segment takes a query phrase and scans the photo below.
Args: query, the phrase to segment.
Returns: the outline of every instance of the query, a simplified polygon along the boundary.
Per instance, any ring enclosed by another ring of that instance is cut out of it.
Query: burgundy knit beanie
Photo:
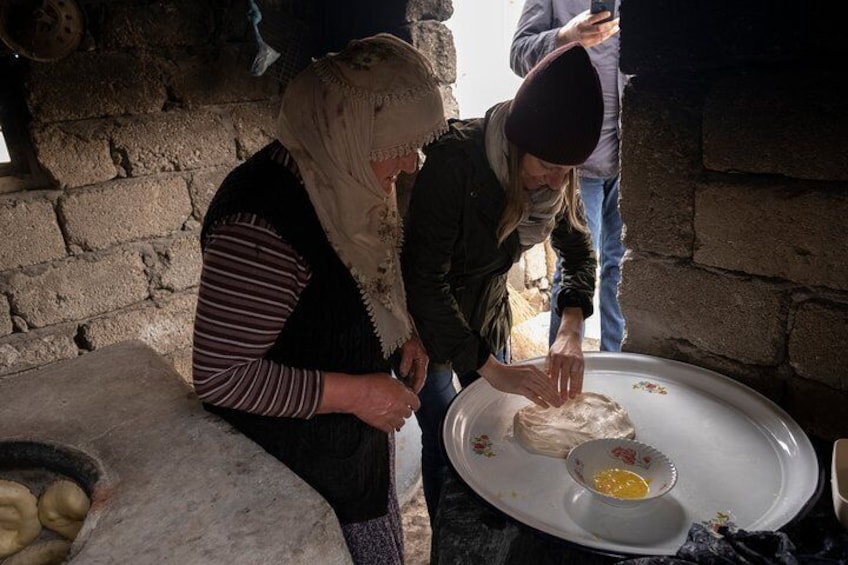
[[[604,108],[600,81],[585,49],[581,44],[575,42],[563,46],[548,54],[528,73],[514,97],[505,125],[505,134],[508,140],[531,155],[553,164],[574,166],[582,164],[593,152],[599,140]]]

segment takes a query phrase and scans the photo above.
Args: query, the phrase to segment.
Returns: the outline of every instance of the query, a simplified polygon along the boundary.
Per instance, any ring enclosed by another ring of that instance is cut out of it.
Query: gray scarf
[[[563,208],[564,190],[559,188],[525,191],[526,205],[518,223],[509,230],[517,228],[521,246],[528,248],[543,241],[549,236],[556,224],[558,215]],[[509,185],[509,144],[504,132],[504,126],[511,102],[507,101],[494,106],[487,114],[485,133],[485,149],[489,164],[505,191]]]

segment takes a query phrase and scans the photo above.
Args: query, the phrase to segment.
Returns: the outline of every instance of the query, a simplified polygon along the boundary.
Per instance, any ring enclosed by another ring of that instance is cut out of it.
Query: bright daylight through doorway
[[[522,81],[511,69],[509,63],[510,46],[525,0],[453,0],[453,15],[445,24],[452,31],[456,52],[456,82],[452,91],[459,107],[459,117],[463,119],[481,117],[492,105],[513,98]],[[586,320],[586,337],[598,340],[600,335],[599,316],[595,315]],[[540,322],[548,323],[548,313],[542,313]],[[595,310],[599,313],[598,292],[595,293]]]

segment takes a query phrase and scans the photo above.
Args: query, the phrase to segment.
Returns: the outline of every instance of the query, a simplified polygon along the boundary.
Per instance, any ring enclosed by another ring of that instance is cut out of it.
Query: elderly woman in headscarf
[[[599,138],[603,107],[599,79],[583,46],[571,43],[552,52],[528,74],[512,100],[495,105],[482,118],[452,122],[449,132],[427,148],[425,165],[416,177],[406,218],[406,237],[402,258],[410,310],[432,361],[416,415],[422,431],[422,468],[424,492],[432,524],[446,467],[439,441],[441,422],[456,391],[453,384],[454,372],[463,387],[481,376],[499,391],[521,395],[542,406],[557,406],[581,392],[584,366],[582,350],[583,319],[591,315],[596,262],[583,217],[575,168],[591,154]],[[511,325],[506,274],[524,251],[548,238],[563,258],[562,290],[550,301],[562,315],[562,324],[547,357],[547,372],[531,365],[508,365],[508,347]]]
[[[355,563],[403,563],[403,537],[394,482],[394,434],[420,405],[416,393],[423,386],[428,360],[408,313],[399,262],[402,231],[394,186],[399,173],[417,170],[418,150],[446,130],[441,97],[430,64],[416,49],[389,34],[349,42],[344,50],[319,59],[294,78],[285,91],[278,121],[278,138],[232,171],[223,182],[206,213],[201,236],[203,263],[194,333],[193,385],[208,411],[218,414],[298,474],[330,503],[338,518]]]

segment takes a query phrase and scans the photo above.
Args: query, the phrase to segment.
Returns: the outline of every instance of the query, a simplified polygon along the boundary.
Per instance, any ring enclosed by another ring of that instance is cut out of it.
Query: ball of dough
[[[516,412],[513,423],[515,437],[524,448],[532,452],[559,458],[565,458],[571,449],[588,440],[602,438],[635,438],[635,428],[626,410],[611,398],[597,393],[585,392],[569,400],[560,407],[542,408],[534,404],[524,407]]]
[[[74,539],[82,526],[86,515],[90,507],[90,500],[81,487],[71,480],[59,479],[50,483],[42,493],[38,501],[38,518],[45,527],[58,533],[70,540]]]
[[[2,565],[59,565],[65,562],[71,547],[70,541],[58,539],[34,543],[2,562]]]
[[[15,481],[5,480],[0,480],[0,557],[5,557],[17,552],[29,544],[38,537],[41,532],[41,525],[38,518],[37,500],[28,487]]]

